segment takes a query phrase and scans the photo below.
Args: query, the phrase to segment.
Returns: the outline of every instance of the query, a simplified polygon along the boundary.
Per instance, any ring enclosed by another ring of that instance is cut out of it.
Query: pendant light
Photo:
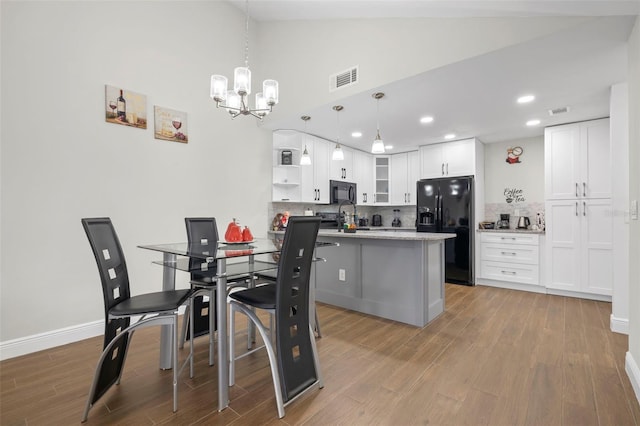
[[[374,154],[385,154],[385,146],[383,141],[380,136],[379,127],[379,100],[384,97],[384,93],[380,92],[376,92],[371,96],[376,99],[377,111],[377,134],[375,139],[372,144],[371,151]]]
[[[344,154],[339,141],[340,126],[339,125],[339,112],[343,110],[343,106],[339,105],[335,105],[332,109],[336,111],[337,129],[336,145],[333,152],[332,156],[332,160],[339,161],[344,160]]]
[[[310,121],[310,116],[305,115],[301,117],[305,124],[305,131],[304,138],[305,142],[304,146],[304,150],[301,156],[300,161],[300,165],[311,165],[311,158],[308,152],[306,143],[307,133],[307,123],[309,119]]]

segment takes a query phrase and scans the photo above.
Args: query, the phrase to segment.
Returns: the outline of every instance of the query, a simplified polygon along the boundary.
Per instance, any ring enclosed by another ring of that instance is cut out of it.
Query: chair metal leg
[[[178,376],[178,352],[177,331],[178,317],[177,313],[173,315],[174,321],[172,328],[172,339],[173,363],[173,412],[176,412],[178,408],[177,400],[178,396],[177,394]]]
[[[273,345],[270,339],[270,332],[267,331],[257,316],[251,309],[240,303],[233,301],[230,304],[231,312],[234,312],[235,308],[245,314],[259,332],[264,342],[268,355],[273,381],[279,418],[283,418],[285,414],[283,397],[280,384],[280,380],[277,367],[278,363]],[[231,353],[230,360],[232,365],[234,357],[234,353]],[[233,336],[234,328],[231,328],[230,336]],[[231,367],[230,369],[230,383],[232,380]]]
[[[191,317],[193,317],[193,309],[186,309],[183,318],[182,331],[182,335],[180,340],[180,344],[179,348],[183,350],[186,340],[187,330],[191,321]],[[193,298],[189,300],[189,307],[193,308],[194,302],[193,304]],[[191,329],[191,336],[193,336],[193,332]]]
[[[191,338],[189,343],[190,347],[190,378],[193,378],[194,374],[194,340],[195,339]],[[194,336],[194,321],[189,321],[189,328],[190,336]],[[194,304],[190,302],[188,312],[190,312],[190,318],[194,318]],[[182,341],[182,345],[185,343]]]
[[[234,306],[231,302],[229,305],[229,314],[230,312],[229,321],[229,386],[233,386],[235,383],[235,325],[235,310]]]
[[[322,337],[319,320],[318,317],[317,309],[315,309],[315,330],[318,338],[320,338]],[[312,334],[313,336],[313,331]]]

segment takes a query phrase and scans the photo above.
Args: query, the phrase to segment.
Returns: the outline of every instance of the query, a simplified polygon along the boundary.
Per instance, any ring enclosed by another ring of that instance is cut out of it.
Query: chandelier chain
[[[245,5],[246,18],[245,25],[245,67],[249,68],[249,2],[250,1],[246,0]]]

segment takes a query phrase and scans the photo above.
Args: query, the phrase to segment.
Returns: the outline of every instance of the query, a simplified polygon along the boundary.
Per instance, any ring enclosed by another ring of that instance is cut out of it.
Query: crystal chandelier
[[[224,107],[234,119],[239,115],[251,115],[261,120],[269,113],[272,112],[272,107],[278,103],[278,81],[269,79],[263,81],[263,91],[255,95],[255,109],[250,109],[248,103],[248,96],[251,92],[251,74],[248,57],[249,51],[249,19],[248,0],[246,1],[245,42],[245,66],[234,68],[234,85],[233,90],[227,90],[228,78],[222,75],[211,75],[210,97],[216,102],[216,107]]]
[[[332,154],[332,160],[340,161],[344,160],[344,153],[341,147],[339,140],[340,127],[339,124],[339,113],[344,107],[340,105],[336,105],[331,108],[336,111],[337,128],[336,145]]]
[[[380,136],[379,127],[379,100],[384,97],[384,93],[380,92],[376,92],[371,96],[376,99],[377,111],[377,134],[375,139],[372,144],[371,151],[374,154],[381,154],[385,153],[385,146],[383,141]]]

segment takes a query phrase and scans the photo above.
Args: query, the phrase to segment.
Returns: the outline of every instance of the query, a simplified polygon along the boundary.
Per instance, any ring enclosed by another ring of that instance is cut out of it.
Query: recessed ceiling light
[[[424,124],[433,122],[433,117],[429,116],[425,116],[420,119],[420,122]]]
[[[355,138],[360,138],[362,135],[362,133],[358,131],[353,131],[355,132],[352,132],[351,136]]]
[[[444,138],[448,140],[448,139],[452,139],[456,137],[456,135],[452,133],[450,134],[448,134],[444,135]]]
[[[393,145],[385,145],[385,149],[387,150],[391,150],[393,149]]]
[[[533,95],[522,95],[524,96],[520,96],[517,100],[517,102],[521,104],[523,103],[527,103],[532,102],[535,98],[535,96]]]
[[[527,127],[528,126],[535,126],[539,125],[541,121],[538,119],[533,119],[526,122]]]

